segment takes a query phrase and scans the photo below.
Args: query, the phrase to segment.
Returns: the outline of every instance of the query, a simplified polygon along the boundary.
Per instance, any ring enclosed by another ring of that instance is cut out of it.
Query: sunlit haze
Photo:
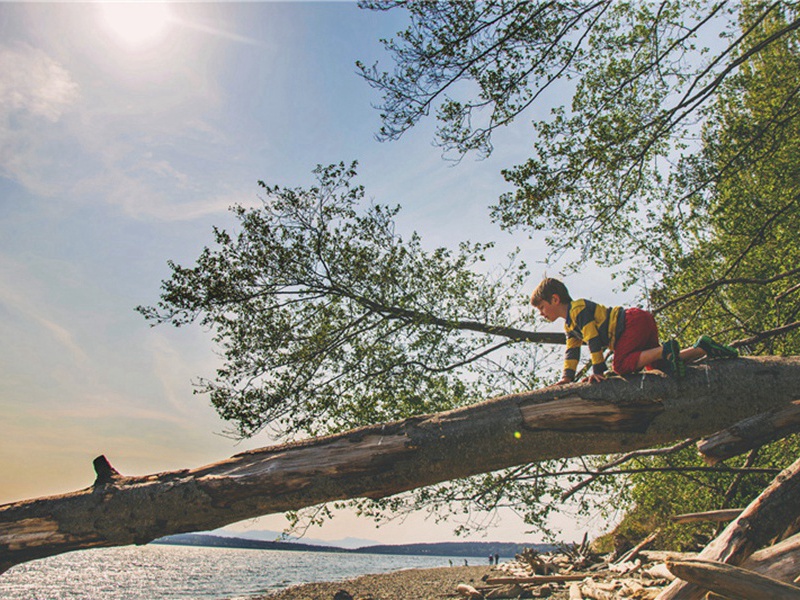
[[[119,3],[113,2],[99,4],[100,18],[102,23],[116,39],[129,46],[136,47],[156,41],[165,34],[171,21],[171,13],[167,3],[153,2]]]

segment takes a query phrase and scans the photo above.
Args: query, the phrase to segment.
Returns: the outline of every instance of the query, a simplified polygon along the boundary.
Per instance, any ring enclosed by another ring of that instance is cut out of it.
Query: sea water
[[[298,584],[319,581],[335,581],[372,573],[379,573],[411,568],[439,567],[464,564],[465,559],[444,557],[263,550],[157,545],[85,550],[16,565],[0,577],[0,597],[4,600],[30,600],[93,599],[116,600],[203,599],[242,599]],[[482,564],[479,559],[468,559],[470,564]]]

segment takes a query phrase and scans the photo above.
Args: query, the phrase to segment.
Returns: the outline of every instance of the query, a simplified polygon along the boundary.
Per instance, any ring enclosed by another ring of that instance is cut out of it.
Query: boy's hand
[[[591,374],[583,379],[581,382],[584,383],[588,382],[589,383],[599,383],[605,380],[607,378],[603,375],[597,374]]]
[[[564,385],[568,384],[573,383],[573,380],[565,378],[562,378],[562,379],[555,383],[554,385]]]

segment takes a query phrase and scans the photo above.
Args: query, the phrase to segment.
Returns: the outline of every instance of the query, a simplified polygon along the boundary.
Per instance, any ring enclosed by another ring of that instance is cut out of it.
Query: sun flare
[[[116,39],[131,47],[141,46],[155,41],[166,31],[171,21],[171,14],[167,4],[160,2],[106,2],[101,5],[101,18],[105,26]]]

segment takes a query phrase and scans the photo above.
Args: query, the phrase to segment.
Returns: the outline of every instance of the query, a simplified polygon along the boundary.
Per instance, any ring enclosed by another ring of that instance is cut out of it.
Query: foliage
[[[488,396],[535,386],[536,347],[519,343],[531,333],[513,327],[521,298],[515,295],[527,274],[524,263],[513,263],[497,276],[478,272],[488,245],[463,243],[457,253],[441,247],[427,252],[416,234],[404,241],[395,231],[393,218],[399,209],[374,204],[364,209],[364,189],[354,183],[355,167],[341,164],[315,170],[319,183],[308,189],[282,189],[261,184],[268,195],[259,209],[233,208],[242,230],[236,235],[215,229],[215,246],[204,248],[195,266],[185,267],[171,262],[172,277],[163,282],[161,302],[155,307],[139,307],[139,312],[155,323],[167,322],[180,326],[195,321],[211,329],[225,361],[214,380],[201,379],[198,391],[208,393],[223,419],[235,422],[240,436],[250,436],[270,423],[278,433],[315,435],[452,408]],[[530,317],[529,313],[518,315],[520,324]],[[516,344],[512,354],[503,351]]]
[[[208,394],[221,416],[235,425],[237,436],[250,436],[268,425],[278,436],[317,435],[448,409],[494,396],[537,387],[542,371],[538,364],[550,353],[532,342],[564,337],[531,331],[532,315],[521,286],[528,276],[525,266],[512,255],[507,268],[480,273],[488,245],[463,243],[457,252],[442,248],[426,251],[416,233],[406,240],[396,233],[393,220],[400,208],[364,204],[365,189],[355,183],[355,164],[316,168],[317,184],[308,188],[282,189],[261,184],[267,195],[258,209],[233,208],[241,231],[236,234],[214,229],[215,245],[204,248],[193,267],[169,263],[173,275],[162,283],[161,301],[155,306],[137,308],[152,323],[170,323],[178,327],[197,322],[211,330],[224,362],[214,380],[199,379],[196,391]],[[481,511],[481,519],[505,506],[525,507],[527,521],[544,530],[548,514],[557,507],[540,499],[559,492],[552,479],[563,460],[451,482],[376,502],[363,499],[352,504],[360,514],[377,518],[398,518],[412,510],[427,510],[435,520],[454,514],[464,515],[464,529],[482,525],[470,516]],[[292,515],[305,527],[330,517],[330,506]]]
[[[384,42],[396,65],[390,73],[360,64],[363,77],[383,94],[381,137],[394,140],[434,109],[441,125],[437,133],[438,143],[459,154],[474,151],[490,153],[492,132],[523,115],[532,117],[533,156],[503,173],[517,190],[501,197],[493,215],[503,226],[546,232],[554,253],[578,249],[579,263],[589,257],[611,264],[624,261],[633,281],[640,279],[639,270],[667,269],[671,256],[663,254],[663,241],[681,236],[678,230],[702,217],[685,197],[671,193],[669,175],[676,160],[694,153],[700,125],[711,113],[723,85],[737,74],[741,64],[798,28],[796,3],[746,3],[701,1],[622,2],[607,0],[550,3],[506,0],[478,2],[362,2],[369,8],[405,7],[412,24],[395,39]],[[747,27],[739,34],[735,16],[746,11],[754,28],[777,13],[787,15],[783,25],[765,39]],[[555,98],[572,102],[552,105],[549,114],[535,110],[537,103]]]
[[[792,283],[797,281],[800,249],[796,231],[800,230],[800,163],[795,152],[800,139],[800,56],[797,33],[778,40],[743,65],[737,76],[726,82],[703,133],[703,152],[682,164],[676,180],[676,192],[685,196],[702,217],[682,230],[686,244],[676,244],[668,251],[672,259],[662,271],[662,284],[652,291],[653,301],[665,305],[659,310],[662,323],[672,334],[683,336],[687,341],[704,332],[714,332],[731,341],[795,322],[800,312],[800,298]],[[796,353],[800,348],[800,336],[795,332],[756,346],[750,350],[771,353]],[[753,44],[785,28],[785,23],[774,15],[753,31]],[[753,16],[745,12],[743,28],[750,27]],[[706,181],[714,181],[714,186],[702,191]]]
[[[672,522],[672,517],[679,514],[702,512],[724,508],[743,508],[762,492],[780,470],[796,460],[800,441],[796,436],[781,440],[747,456],[732,458],[718,468],[710,469],[699,461],[695,448],[689,448],[674,454],[635,461],[643,470],[626,478],[630,509],[614,531],[634,541],[660,527],[658,542],[660,547],[681,551],[694,551],[706,545],[718,532],[718,526],[712,523],[696,523],[680,524]]]
[[[664,270],[662,283],[652,291],[652,299],[666,303],[659,312],[663,329],[689,343],[700,334],[710,333],[728,342],[797,323],[800,310],[797,281],[800,250],[797,234],[800,229],[800,162],[795,151],[800,141],[800,125],[795,117],[800,113],[800,56],[797,33],[777,41],[744,64],[738,75],[726,83],[703,133],[703,153],[681,166],[681,182],[685,195],[705,217],[682,232],[694,242],[674,249],[675,260]],[[645,516],[664,528],[662,541],[678,549],[688,549],[697,543],[698,525],[680,526],[669,523],[670,515],[682,512],[700,512],[719,508],[745,506],[759,494],[771,477],[760,474],[750,475],[731,488],[733,476],[706,475],[686,473],[657,473],[636,476],[631,480],[633,510],[627,519],[634,522]],[[795,436],[761,449],[750,467],[784,468],[800,455],[800,439]],[[748,346],[750,352],[795,355],[800,353],[800,328]],[[694,452],[686,452],[679,456],[649,460],[649,466],[677,465],[697,467],[703,463]],[[786,27],[781,19],[773,15],[753,31],[751,43],[755,44]],[[707,193],[695,192],[708,180],[716,183]],[[742,27],[750,28],[754,16],[745,12]],[[727,461],[732,466],[742,466],[743,457]],[[702,529],[706,537],[713,535],[712,525]]]

